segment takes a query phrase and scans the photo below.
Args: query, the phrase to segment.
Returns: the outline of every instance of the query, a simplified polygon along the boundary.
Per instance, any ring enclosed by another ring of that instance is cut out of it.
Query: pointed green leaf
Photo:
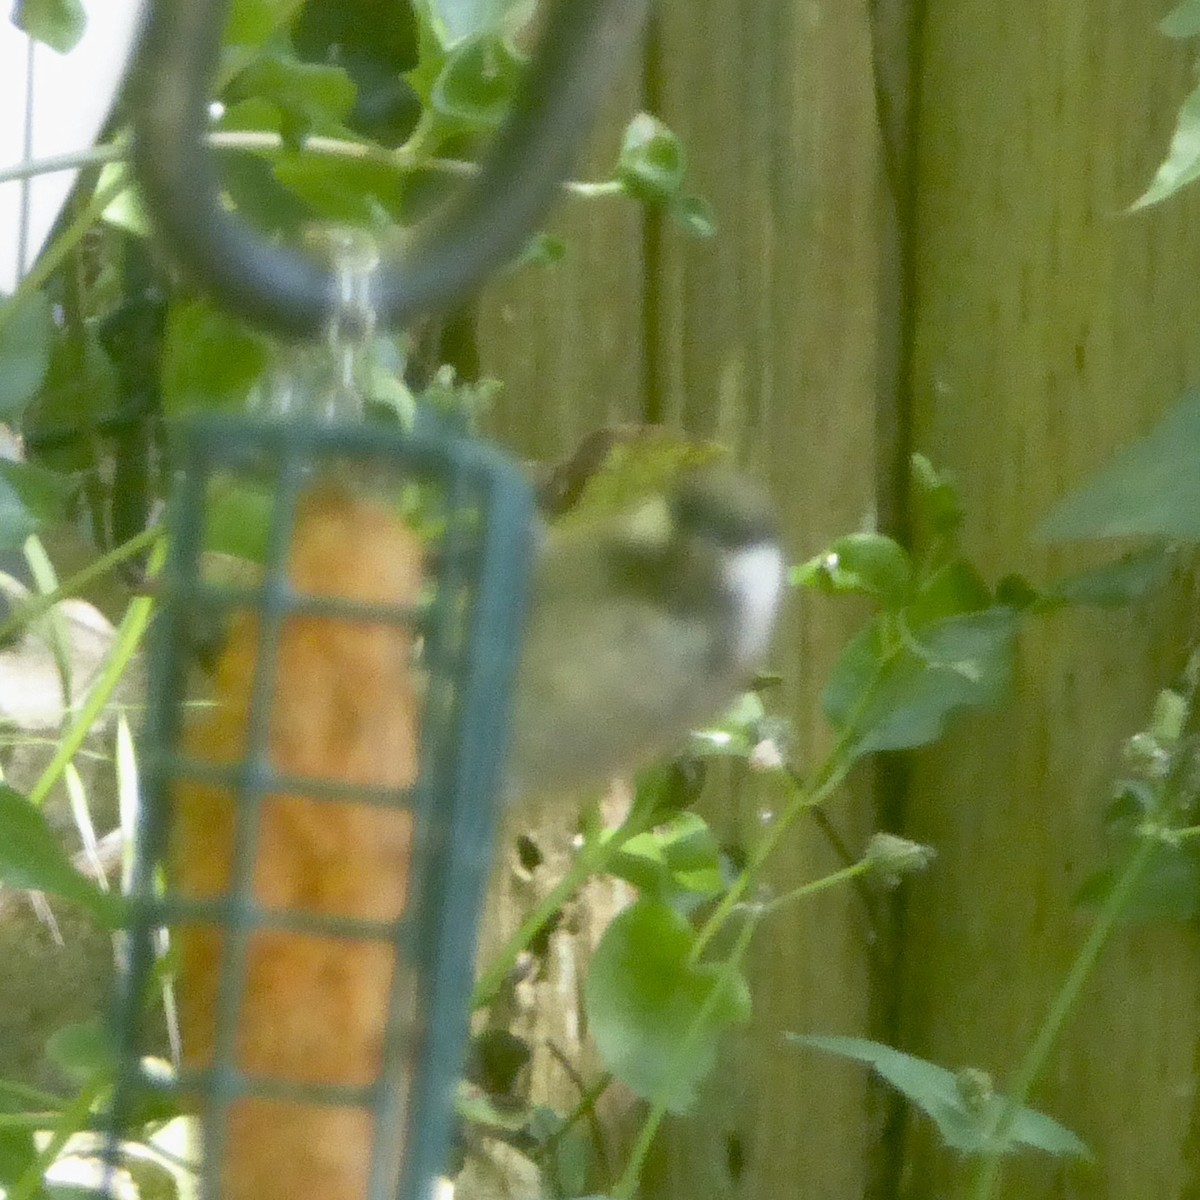
[[[358,93],[353,80],[345,68],[324,64],[306,63],[281,54],[269,53],[255,58],[229,85],[228,98],[230,102],[243,102],[253,98],[268,101],[278,108],[284,133],[306,134],[313,131],[336,133],[353,108]]]
[[[626,192],[637,199],[654,203],[672,202],[679,196],[685,172],[685,160],[682,146],[675,134],[662,122],[644,111],[634,117],[626,128],[619,156],[617,174]]]
[[[487,130],[497,127],[506,116],[525,66],[501,37],[483,35],[464,42],[450,54],[433,88],[431,102],[437,113],[461,122],[470,129]]]
[[[1105,608],[1119,607],[1140,601],[1165,585],[1171,574],[1172,556],[1165,545],[1157,544],[1125,555],[1113,561],[1069,576],[1050,588],[1046,598],[1077,605]]]
[[[1035,536],[1050,541],[1139,535],[1190,541],[1200,541],[1200,443],[1200,390],[1189,391],[1146,436],[1133,443],[1081,487],[1064,497],[1039,526]]]
[[[749,991],[740,973],[731,983],[721,978],[722,966],[689,964],[694,935],[688,923],[668,905],[643,899],[624,911],[609,925],[591,961],[585,991],[589,1025],[604,1065],[640,1096],[664,1103],[672,1112],[685,1112],[695,1100],[695,1088],[713,1067],[719,1036],[728,1025],[749,1019]]]
[[[966,1154],[981,1154],[987,1150],[992,1139],[989,1131],[998,1123],[1005,1104],[1004,1096],[989,1093],[972,1106],[964,1092],[960,1075],[922,1059],[865,1038],[787,1034],[789,1041],[865,1063],[934,1121],[947,1146]],[[1018,1110],[1000,1150],[1009,1154],[1021,1145],[1064,1156],[1091,1158],[1089,1149],[1075,1134],[1045,1115],[1024,1107]]]
[[[88,910],[106,925],[113,926],[120,924],[122,908],[119,898],[104,892],[75,869],[43,815],[23,796],[7,785],[0,784],[0,883],[10,887],[43,891],[77,903]]]
[[[958,491],[950,477],[937,471],[927,457],[915,452],[911,457],[911,474],[910,479],[916,518],[921,525],[926,526],[935,537],[950,537],[956,532],[963,518],[963,507]]]
[[[1200,86],[1190,93],[1181,105],[1167,155],[1159,167],[1149,187],[1130,207],[1132,211],[1161,202],[1200,176]]]
[[[34,291],[6,300],[0,310],[0,420],[9,420],[20,414],[42,385],[48,368],[55,327],[51,304],[43,292]]]
[[[162,388],[163,405],[170,415],[180,415],[197,409],[240,408],[245,402],[252,387],[265,370],[270,353],[263,338],[223,312],[200,300],[186,300],[171,304],[165,335]]]
[[[996,605],[981,612],[951,617],[923,626],[905,643],[890,643],[883,618],[876,619],[844,649],[822,695],[822,708],[833,726],[841,733],[852,723],[857,734],[853,753],[860,755],[882,750],[908,749],[934,742],[940,737],[950,716],[963,709],[996,705],[1011,687],[1014,645],[1020,616],[1012,609]]]
[[[81,0],[18,0],[13,15],[13,23],[32,37],[44,43],[62,55],[67,53],[77,45],[85,32],[87,19]]]
[[[1164,35],[1174,38],[1184,38],[1200,35],[1200,0],[1183,0],[1159,22],[1159,29]]]
[[[893,539],[874,533],[855,533],[837,539],[825,553],[794,569],[792,575],[793,583],[811,587],[819,591],[860,593],[875,597],[887,608],[900,608],[912,597],[914,574],[908,553]]]
[[[0,459],[0,550],[17,548],[44,523],[58,518],[63,512],[67,501],[76,490],[76,484],[72,479],[33,464]]]

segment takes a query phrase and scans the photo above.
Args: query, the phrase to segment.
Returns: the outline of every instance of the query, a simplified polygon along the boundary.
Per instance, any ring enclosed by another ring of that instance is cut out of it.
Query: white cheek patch
[[[731,632],[731,642],[736,663],[750,665],[758,661],[765,652],[772,633],[781,598],[784,575],[784,560],[780,547],[773,543],[759,543],[728,555],[723,567],[724,583],[736,600],[737,614],[735,627]]]

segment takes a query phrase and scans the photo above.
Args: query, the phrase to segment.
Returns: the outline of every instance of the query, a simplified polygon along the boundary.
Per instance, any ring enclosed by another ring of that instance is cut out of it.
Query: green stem
[[[773,899],[761,908],[761,913],[765,916],[773,913],[780,907],[796,900],[803,899],[872,872],[873,864],[865,859],[796,888]]]
[[[675,1064],[684,1063],[696,1038],[709,1024],[712,1012],[727,990],[740,968],[758,922],[758,914],[748,915],[729,956],[722,965],[712,988],[678,1045],[675,1056]],[[666,1097],[671,1094],[676,1071],[672,1069],[658,1099],[654,1102],[639,1132],[624,1171],[610,1193],[612,1200],[631,1200],[636,1190],[647,1157],[667,1111]]]
[[[699,931],[692,948],[690,962],[697,963],[703,951],[724,926],[730,915],[760,876],[767,861],[774,852],[784,835],[801,813],[820,804],[842,784],[854,761],[845,757],[846,740],[843,736],[818,774],[821,782],[809,787],[798,786],[784,811],[770,827],[746,867],[730,887]]]
[[[82,1087],[79,1093],[59,1115],[48,1143],[7,1193],[7,1200],[32,1200],[41,1193],[45,1172],[54,1162],[71,1136],[82,1128],[93,1105],[109,1082],[105,1077],[98,1076]]]
[[[597,836],[585,844],[565,875],[532,911],[489,966],[477,983],[472,1003],[473,1010],[484,1008],[492,1001],[523,950],[528,947],[544,927],[580,887],[595,873],[630,839],[643,831],[644,822],[631,813],[631,818],[615,830],[607,839]]]
[[[91,729],[107,704],[125,672],[148,626],[153,606],[152,597],[136,597],[129,605],[101,671],[82,705],[74,722],[64,735],[54,756],[29,792],[29,801],[39,807],[82,745]],[[164,538],[155,545],[147,568],[150,575],[157,574],[165,561],[166,543]]]
[[[8,619],[0,623],[0,643],[42,615],[63,599],[76,595],[95,579],[106,574],[118,565],[156,543],[164,535],[161,527],[153,526],[114,548],[51,590],[33,597],[16,607]]]
[[[306,139],[302,150],[319,156],[356,159],[376,162],[400,171],[425,170],[467,178],[478,174],[480,167],[473,161],[424,156],[404,148],[396,149],[342,139],[318,136]],[[85,167],[125,161],[130,149],[125,141],[118,140],[81,151],[22,163],[0,170],[0,184],[58,172],[78,170]],[[278,154],[292,153],[292,148],[280,135],[265,131],[216,131],[208,134],[207,143],[216,151],[245,151]],[[624,193],[623,185],[616,179],[599,181],[564,181],[563,191],[581,198],[591,198]]]
[[[1127,860],[1090,929],[1087,937],[1024,1058],[989,1141],[989,1148],[980,1160],[971,1194],[972,1200],[991,1200],[1002,1171],[1002,1150],[1014,1120],[1042,1071],[1080,993],[1152,855],[1156,844],[1152,838],[1143,838]]]
[[[790,772],[786,777],[794,793],[784,811],[770,827],[746,867],[734,882],[701,928],[692,947],[690,958],[692,964],[698,962],[702,952],[723,927],[730,915],[759,878],[767,862],[790,827],[803,812],[819,806],[840,787],[858,758],[855,745],[861,735],[859,727],[863,717],[875,699],[892,660],[900,651],[896,646],[881,657],[870,682],[864,689],[834,746],[809,785],[800,784]]]
[[[26,1129],[36,1131],[42,1131],[53,1125],[60,1115],[60,1110],[45,1112],[32,1112],[8,1113],[0,1112],[0,1130],[11,1129]]]
[[[10,1097],[20,1102],[36,1105],[57,1111],[61,1110],[66,1102],[64,1097],[47,1092],[13,1080],[0,1080],[0,1094]]]
[[[1179,841],[1188,840],[1196,837],[1200,837],[1200,825],[1167,830],[1162,837],[1163,842],[1168,841],[1172,844]]]
[[[109,186],[94,193],[89,201],[64,230],[52,241],[17,287],[7,304],[0,306],[0,330],[4,327],[15,306],[16,298],[38,289],[50,278],[72,252],[115,198],[129,186],[128,180],[118,180]]]

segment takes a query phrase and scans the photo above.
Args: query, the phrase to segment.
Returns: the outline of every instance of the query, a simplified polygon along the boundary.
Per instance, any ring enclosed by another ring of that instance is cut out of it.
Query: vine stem
[[[820,783],[810,787],[797,787],[786,809],[772,825],[758,845],[750,862],[729,888],[699,931],[693,944],[690,960],[693,964],[698,962],[703,951],[722,928],[733,911],[762,872],[767,860],[778,846],[783,836],[802,812],[819,805],[842,784],[855,761],[847,755],[848,738],[844,735],[819,773]]]
[[[478,980],[472,1002],[473,1011],[485,1007],[492,1001],[521,953],[537,936],[545,925],[584,883],[633,837],[643,832],[646,826],[646,817],[635,809],[626,821],[607,838],[597,835],[585,844],[567,872],[535,907]]]
[[[130,185],[123,179],[93,193],[89,201],[62,232],[54,238],[30,270],[21,280],[8,302],[0,306],[0,330],[5,326],[15,308],[16,299],[40,288],[68,257],[107,208]],[[4,173],[0,173],[0,182],[4,181]]]
[[[63,736],[54,756],[30,790],[27,798],[36,806],[40,806],[78,751],[124,675],[148,626],[153,606],[153,597],[141,596],[131,601],[122,620],[102,670],[87,695],[73,723]],[[155,544],[147,568],[148,575],[156,575],[165,561],[167,543],[165,537]]]
[[[395,149],[337,138],[315,136],[304,140],[303,149],[315,155],[373,161],[400,171],[428,170],[448,175],[470,177],[477,175],[481,167],[473,161],[421,156],[403,148]],[[58,172],[78,170],[86,167],[126,161],[129,155],[128,143],[120,139],[77,152],[48,157],[0,170],[0,184]],[[286,153],[292,150],[280,135],[265,131],[214,131],[207,136],[208,144],[216,151],[245,151],[271,153]],[[562,184],[564,192],[583,198],[620,194],[624,191],[619,179],[596,181],[566,181]]]
[[[42,615],[63,599],[76,595],[91,582],[148,547],[152,546],[164,535],[160,526],[152,526],[117,546],[51,590],[31,597],[19,605],[7,620],[0,622],[0,643]]]
[[[785,776],[794,792],[785,810],[770,827],[745,868],[730,887],[699,931],[693,944],[689,960],[693,965],[698,962],[703,951],[723,927],[731,914],[761,874],[767,861],[777,848],[786,832],[802,813],[819,806],[842,785],[860,755],[855,745],[862,733],[860,728],[863,718],[877,698],[889,668],[901,648],[893,639],[892,646],[881,655],[869,682],[860,695],[834,746],[809,785],[800,784],[790,771]]]
[[[991,1200],[1002,1173],[1002,1150],[1011,1126],[1043,1069],[1083,987],[1152,855],[1156,842],[1153,837],[1143,837],[1128,859],[1114,883],[1083,944],[1024,1058],[989,1141],[989,1147],[980,1161],[970,1195],[971,1200]]]
[[[868,858],[858,862],[796,888],[773,899],[763,906],[761,910],[763,916],[771,914],[784,905],[813,895],[870,873],[874,869],[874,865]]]
[[[708,1022],[715,1007],[733,981],[735,974],[740,968],[761,915],[758,911],[748,915],[728,958],[723,963],[712,988],[678,1045],[672,1070],[658,1100],[654,1102],[640,1130],[626,1166],[610,1194],[613,1200],[631,1200],[636,1190],[645,1162],[668,1107],[666,1100],[661,1097],[670,1094],[680,1064],[684,1061],[697,1037]]]

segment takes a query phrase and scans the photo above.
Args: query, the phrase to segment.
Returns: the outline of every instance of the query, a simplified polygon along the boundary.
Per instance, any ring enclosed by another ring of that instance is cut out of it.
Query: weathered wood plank
[[[504,384],[488,423],[492,434],[521,457],[543,461],[562,460],[588,432],[608,424],[640,423],[644,414],[643,220],[640,206],[621,197],[592,200],[564,196],[547,227],[567,241],[567,256],[556,266],[527,268],[490,286],[479,304],[475,330],[480,372]],[[568,1110],[579,1100],[579,1080],[572,1079],[563,1062],[573,1063],[589,1084],[600,1071],[589,1054],[582,1054],[582,967],[609,919],[630,894],[622,885],[593,886],[556,933],[536,984],[520,990],[510,1027],[537,1047],[529,1086],[538,1099]],[[578,805],[547,802],[513,813],[492,886],[482,940],[481,961],[486,962],[518,928],[525,915],[568,869]],[[614,172],[623,127],[641,105],[642,62],[633,63],[601,118],[579,178],[603,179]],[[532,874],[516,866],[511,837],[519,831],[532,834],[545,861]]]
[[[918,304],[913,391],[915,444],[958,475],[964,489],[969,549],[994,576],[1020,567],[1038,581],[1082,561],[1086,555],[1031,547],[1028,534],[1053,501],[1153,421],[1200,369],[1200,292],[1194,280],[1200,195],[1195,192],[1147,215],[1120,215],[1149,179],[1190,81],[1189,55],[1156,34],[1157,6],[1034,1],[1013,5],[954,0],[927,11],[919,134]],[[947,745],[920,757],[913,780],[908,832],[940,849],[936,869],[913,885],[906,933],[905,1036],[908,1047],[953,1067],[976,1063],[1004,1080],[1014,1069],[1085,936],[1085,918],[1072,907],[1072,893],[1102,859],[1101,812],[1122,739],[1143,725],[1151,696],[1182,664],[1185,641],[1196,629],[1180,604],[1165,601],[1127,614],[1061,616],[1023,638],[1016,705],[959,727]],[[1193,1061],[1200,977],[1194,928],[1122,929],[1094,977],[1033,1101],[1082,1135],[1099,1155],[1095,1168],[1069,1168],[1029,1159],[1010,1171],[1003,1195],[1024,1200],[1069,1196],[1131,1200],[1178,1195],[1184,1173],[1179,1152],[1196,1094]],[[935,1200],[954,1195],[960,1173],[923,1127],[913,1127],[903,1197]]]
[[[691,186],[714,204],[720,231],[712,242],[696,243],[666,226],[648,241],[651,404],[667,423],[726,442],[774,488],[791,553],[798,558],[816,552],[834,535],[859,527],[873,506],[876,466],[874,435],[877,152],[866,7],[829,0],[801,5],[713,0],[699,8],[688,0],[662,3],[651,78],[657,113],[681,135],[692,169]],[[751,969],[756,1018],[745,1035],[731,1039],[696,1115],[670,1125],[645,1195],[683,1200],[725,1197],[848,1200],[862,1196],[869,1136],[862,1081],[829,1060],[785,1046],[783,1030],[859,1033],[867,1023],[866,923],[858,897],[847,891],[786,912],[760,930]],[[784,702],[795,719],[801,761],[812,761],[829,746],[816,695],[849,628],[845,608],[792,605],[775,662],[787,679]],[[792,834],[769,882],[782,890],[839,865],[810,824]],[[777,801],[744,789],[738,807],[716,818],[727,835],[748,845],[761,833],[761,815]],[[833,805],[834,817],[856,850],[870,819],[866,781]]]

